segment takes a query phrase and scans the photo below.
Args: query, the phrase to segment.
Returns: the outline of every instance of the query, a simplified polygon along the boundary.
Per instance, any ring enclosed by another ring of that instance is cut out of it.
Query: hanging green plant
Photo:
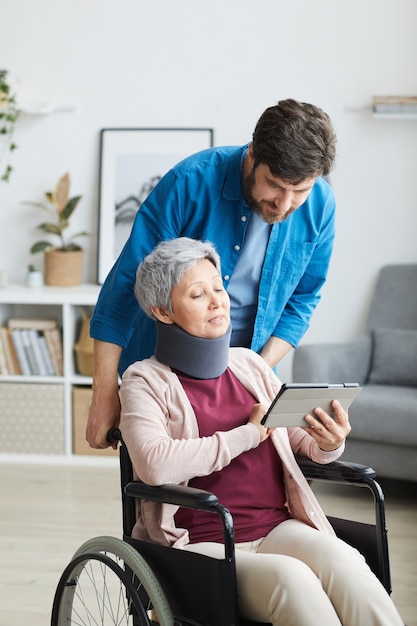
[[[20,112],[17,106],[16,98],[7,79],[8,72],[5,70],[0,70],[0,180],[6,182],[10,181],[10,176],[13,170],[11,163],[11,156],[17,147],[13,140],[15,127],[16,122],[19,116]]]

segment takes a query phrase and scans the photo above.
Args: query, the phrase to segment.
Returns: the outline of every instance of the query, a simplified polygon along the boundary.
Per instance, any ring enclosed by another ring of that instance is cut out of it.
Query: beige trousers
[[[275,626],[402,626],[403,622],[387,592],[371,571],[358,551],[332,535],[314,529],[296,520],[287,520],[275,528],[264,538],[257,541],[236,545],[236,562],[239,612],[244,618],[261,622],[270,622]],[[201,553],[218,558],[224,558],[223,544],[208,542],[187,545],[186,550]]]

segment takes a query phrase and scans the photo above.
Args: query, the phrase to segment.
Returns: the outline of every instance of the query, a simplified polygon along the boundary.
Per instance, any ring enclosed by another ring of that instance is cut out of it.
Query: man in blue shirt
[[[159,241],[184,236],[211,241],[221,257],[223,280],[231,299],[232,346],[246,346],[260,353],[272,368],[298,343],[308,328],[311,316],[319,300],[321,288],[326,278],[334,241],[335,201],[331,189],[322,177],[330,172],[334,163],[336,138],[328,115],[313,105],[286,99],[266,110],[257,123],[251,143],[242,147],[211,148],[191,156],[179,163],[164,176],[141,206],[126,245],[109,274],[101,290],[91,323],[91,335],[95,340],[95,368],[93,380],[93,396],[87,428],[87,439],[92,447],[106,447],[106,434],[109,428],[118,425],[119,415],[118,378],[132,362],[152,356],[155,344],[155,325],[139,308],[134,293],[137,266]]]

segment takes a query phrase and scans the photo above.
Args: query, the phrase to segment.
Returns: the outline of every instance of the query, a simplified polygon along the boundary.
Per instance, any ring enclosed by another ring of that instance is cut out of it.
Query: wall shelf
[[[60,104],[49,101],[43,102],[30,102],[22,103],[19,107],[22,114],[30,116],[38,116],[47,115],[55,113],[72,112],[76,110],[75,104],[65,103]]]
[[[417,120],[417,113],[384,113],[372,112],[373,118],[380,120]]]
[[[372,105],[366,105],[362,106],[344,106],[345,111],[352,113],[368,113],[374,118],[380,120],[417,120],[417,113],[381,113],[374,111]]]

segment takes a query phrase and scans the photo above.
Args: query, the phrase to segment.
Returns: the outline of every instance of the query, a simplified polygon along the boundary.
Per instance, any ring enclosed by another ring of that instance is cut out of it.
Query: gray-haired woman
[[[306,428],[263,428],[260,420],[282,384],[260,356],[246,348],[229,348],[230,324],[229,299],[222,282],[218,255],[210,244],[186,238],[180,238],[159,244],[137,269],[136,296],[143,310],[157,321],[157,343],[154,357],[131,365],[124,374],[121,387],[121,430],[133,462],[135,474],[146,483],[156,485],[167,483],[187,484],[214,492],[233,515],[235,528],[238,599],[240,614],[245,618],[279,625],[328,626],[395,626],[403,623],[386,591],[370,570],[359,553],[336,537],[294,458],[294,454],[301,454],[321,463],[327,463],[341,456],[350,427],[347,414],[338,402],[333,403],[337,422],[320,409],[305,418]],[[138,538],[215,556],[222,553],[222,530],[216,517],[196,511],[142,501],[133,535]]]

